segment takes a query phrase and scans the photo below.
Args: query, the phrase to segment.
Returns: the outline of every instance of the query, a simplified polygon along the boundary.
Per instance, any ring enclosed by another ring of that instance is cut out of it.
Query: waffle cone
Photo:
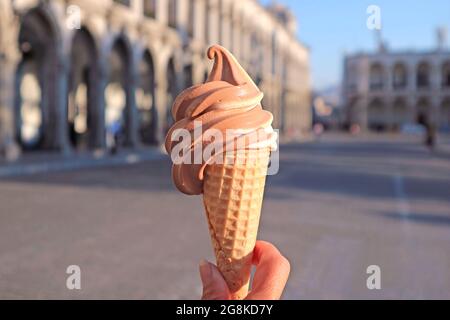
[[[205,169],[203,197],[212,243],[215,253],[217,265],[229,287],[232,299],[244,299],[248,293],[252,261],[252,255],[256,240],[264,191],[265,183],[270,152],[269,147],[264,149],[244,150],[226,153],[222,164],[216,163],[208,165]]]

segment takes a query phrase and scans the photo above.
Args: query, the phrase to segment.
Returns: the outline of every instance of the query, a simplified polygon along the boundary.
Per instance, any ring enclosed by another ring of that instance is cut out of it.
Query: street
[[[450,153],[438,150],[432,154],[420,144],[420,138],[388,135],[355,137],[344,135],[324,135],[318,142],[281,145],[279,174],[268,177],[260,228],[259,238],[274,243],[291,262],[291,274],[284,295],[284,299],[337,299],[450,298]],[[92,299],[96,298],[181,299],[198,299],[201,294],[198,264],[202,258],[214,259],[200,196],[186,196],[175,190],[171,180],[169,158],[130,165],[40,174],[0,179],[0,298],[33,298]],[[81,269],[81,290],[67,290],[66,285],[66,267],[77,264]],[[371,265],[378,265],[381,271],[381,290],[369,290],[366,285],[367,269]]]

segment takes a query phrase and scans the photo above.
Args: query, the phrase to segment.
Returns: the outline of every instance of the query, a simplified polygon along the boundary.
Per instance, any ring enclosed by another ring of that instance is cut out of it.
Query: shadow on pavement
[[[412,199],[429,199],[450,202],[448,191],[450,187],[450,173],[447,165],[427,165],[426,170],[421,165],[433,157],[421,146],[414,142],[382,141],[355,141],[320,141],[312,143],[281,145],[280,150],[280,172],[276,175],[267,178],[266,197],[281,200],[301,197],[301,191],[308,191],[369,198],[394,199],[396,195],[394,188],[393,177],[401,170],[405,183],[406,195]],[[103,167],[71,171],[55,172],[1,179],[0,184],[6,182],[76,186],[86,188],[98,188],[149,191],[162,191],[177,192],[171,180],[171,163],[169,158],[130,165]],[[404,163],[403,158],[426,160],[420,162]],[[414,176],[418,172],[422,176]]]
[[[66,171],[43,173],[14,177],[0,179],[0,184],[4,185],[8,182],[21,183],[75,186],[85,188],[96,188],[115,189],[145,191],[176,191],[171,179],[171,165],[168,159],[143,162],[131,165],[123,165],[92,168],[88,168]]]
[[[428,224],[433,225],[446,226],[450,226],[450,216],[441,215],[437,214],[423,213],[411,213],[407,215],[403,215],[396,212],[376,212],[381,216],[391,219],[410,222]]]

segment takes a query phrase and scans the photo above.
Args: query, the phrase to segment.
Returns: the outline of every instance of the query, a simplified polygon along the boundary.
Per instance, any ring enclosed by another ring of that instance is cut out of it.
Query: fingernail
[[[200,276],[203,283],[205,284],[209,282],[211,278],[212,274],[212,270],[211,265],[207,260],[203,259],[200,262],[199,266]]]

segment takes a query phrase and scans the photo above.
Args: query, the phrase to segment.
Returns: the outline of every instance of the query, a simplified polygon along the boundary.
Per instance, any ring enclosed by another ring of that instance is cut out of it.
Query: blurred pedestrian
[[[434,125],[430,123],[426,128],[426,137],[425,142],[427,146],[431,151],[434,150],[435,145],[436,141],[436,130]]]
[[[107,146],[110,151],[111,154],[117,154],[120,143],[120,140],[122,128],[122,125],[120,119],[119,119],[112,121],[112,122],[107,128]]]
[[[424,142],[425,146],[429,148],[432,151],[434,149],[436,141],[436,129],[434,125],[431,122],[426,115],[427,114],[420,113],[417,119],[417,123],[421,125],[425,128],[425,133]]]

